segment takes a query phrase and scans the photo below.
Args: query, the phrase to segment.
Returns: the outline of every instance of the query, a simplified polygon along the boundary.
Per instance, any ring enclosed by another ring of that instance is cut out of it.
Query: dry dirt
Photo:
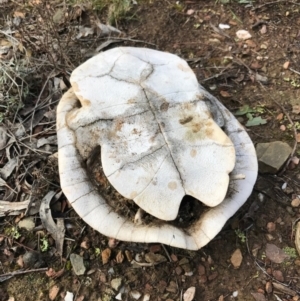
[[[55,285],[60,289],[55,300],[64,300],[66,291],[73,292],[76,300],[114,300],[117,293],[111,287],[111,279],[121,278],[125,291],[121,300],[134,300],[130,292],[137,291],[141,293],[140,301],[148,293],[151,300],[183,300],[182,294],[191,286],[196,286],[195,300],[203,301],[214,300],[278,300],[300,301],[300,259],[294,244],[294,223],[300,216],[300,207],[292,207],[291,201],[300,195],[300,183],[299,166],[293,166],[280,175],[272,176],[260,175],[252,195],[247,202],[224,227],[217,237],[201,250],[194,252],[154,244],[150,245],[119,242],[111,248],[111,255],[107,263],[103,264],[103,251],[108,248],[108,239],[84,224],[73,210],[68,207],[63,195],[52,207],[53,218],[63,217],[66,225],[66,237],[62,260],[51,252],[56,245],[50,235],[46,236],[49,244],[48,250],[41,253],[45,266],[57,272],[63,270],[62,274],[52,278],[44,272],[33,272],[14,277],[1,283],[0,300],[50,300],[49,294]],[[177,54],[188,61],[202,85],[234,112],[245,104],[254,109],[253,115],[267,120],[267,124],[247,128],[248,132],[255,143],[279,140],[287,142],[293,147],[295,140],[288,116],[294,121],[294,126],[300,129],[300,118],[295,109],[300,102],[300,30],[300,4],[296,1],[250,1],[184,1],[139,1],[115,26],[123,32],[121,39],[105,48],[120,46],[133,46],[148,47]],[[0,23],[2,27],[20,11],[21,25],[15,28],[15,35],[30,52],[34,67],[27,78],[31,90],[23,100],[25,107],[35,106],[41,97],[46,100],[44,85],[55,78],[62,79],[68,86],[68,77],[73,68],[85,60],[84,52],[91,51],[110,38],[98,38],[95,33],[79,39],[68,39],[72,26],[82,23],[89,28],[97,16],[105,24],[107,9],[99,12],[79,7],[67,7],[68,17],[57,22],[40,22],[40,16],[51,18],[60,7],[60,0],[47,5],[36,1],[24,3],[0,1]],[[19,229],[20,237],[16,238],[8,230],[17,225],[20,215],[1,218],[0,266],[2,275],[21,268],[19,258],[29,249],[40,250],[40,232]],[[59,180],[55,163],[43,155],[29,152],[25,164],[29,171],[28,181],[37,185],[40,199],[51,189],[59,192]],[[151,267],[135,267],[128,260],[129,252],[133,258],[150,251],[166,256],[167,261]],[[75,276],[69,261],[70,252],[83,255],[87,271],[84,276]],[[266,256],[266,244],[274,244],[291,256],[281,263],[275,263]],[[12,127],[11,123],[24,120],[26,115],[14,116],[6,112],[3,123]],[[234,268],[230,257],[239,248],[243,258],[239,268]],[[237,40],[235,32],[240,29],[248,30],[253,37],[246,41]],[[23,178],[12,175],[7,182],[14,188],[18,182],[23,188]],[[47,126],[42,119],[33,127],[33,133],[40,134]],[[50,50],[46,41],[52,41],[56,38],[61,41],[55,51]],[[54,93],[49,111],[54,110],[60,95]],[[229,24],[230,28],[222,31],[218,29],[218,24]],[[6,153],[1,152],[1,168],[6,162]],[[37,213],[35,221],[37,227],[41,224]],[[244,116],[240,120],[244,125],[248,119]],[[28,167],[35,160],[39,160],[36,165]],[[6,37],[0,32],[0,41]],[[287,183],[287,189],[282,189],[283,183]],[[21,166],[15,173],[20,175]],[[29,270],[38,266],[30,265]],[[37,36],[44,36],[43,41]],[[300,151],[297,147],[295,155]]]

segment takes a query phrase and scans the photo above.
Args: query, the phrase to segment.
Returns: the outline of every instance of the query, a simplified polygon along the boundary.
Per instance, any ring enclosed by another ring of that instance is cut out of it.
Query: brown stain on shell
[[[175,190],[177,187],[177,183],[174,181],[172,181],[168,183],[168,188],[171,190]]]
[[[192,158],[196,157],[197,153],[197,150],[196,149],[192,149],[190,152],[191,157],[194,157]]]

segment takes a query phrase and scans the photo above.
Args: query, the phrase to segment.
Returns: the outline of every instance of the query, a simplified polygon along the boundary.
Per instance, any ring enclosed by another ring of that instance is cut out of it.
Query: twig
[[[0,282],[2,278],[7,278],[3,280],[5,280],[14,276],[24,274],[35,272],[43,272],[48,270],[48,268],[37,268],[39,269],[23,270],[19,270],[12,272],[0,275]]]
[[[300,72],[295,70],[291,68],[289,68],[289,70],[299,75],[300,75]]]
[[[300,5],[300,3],[297,3],[293,1],[285,0],[278,0],[276,1],[268,2],[260,5],[254,8],[254,10],[259,9],[265,6],[279,3],[284,2],[286,2],[297,5]]]
[[[172,262],[172,260],[164,244],[161,244],[162,248],[163,246],[164,251],[166,254],[170,262]]]
[[[284,173],[288,166],[291,160],[294,155],[297,148],[297,131],[294,123],[285,109],[282,105],[275,100],[273,100],[281,109],[286,116],[290,123],[293,129],[294,134],[294,138],[295,140],[293,148],[288,160],[286,162],[283,168],[278,175],[280,176]]]
[[[30,251],[38,253],[39,252],[31,248],[24,245],[25,244],[20,243],[15,240],[12,242],[16,243],[16,244],[21,246]],[[3,234],[0,234],[0,237],[4,237],[8,239],[9,239],[11,238]]]

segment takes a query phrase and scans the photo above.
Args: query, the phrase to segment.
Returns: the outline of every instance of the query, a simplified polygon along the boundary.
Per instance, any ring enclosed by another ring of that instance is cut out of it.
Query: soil
[[[20,261],[25,252],[32,249],[42,255],[41,266],[28,265],[29,270],[45,265],[53,272],[33,272],[15,276],[1,283],[0,300],[40,300],[63,300],[67,291],[74,293],[74,300],[114,300],[118,292],[112,289],[110,280],[121,277],[123,290],[122,300],[135,300],[132,291],[138,291],[141,295],[138,300],[146,300],[144,295],[149,294],[151,300],[183,300],[183,293],[193,285],[196,289],[194,300],[259,300],[300,300],[300,259],[294,245],[294,226],[300,215],[300,208],[290,204],[300,193],[299,165],[290,166],[281,175],[259,175],[257,183],[249,200],[227,223],[217,237],[199,251],[187,251],[157,244],[140,244],[114,241],[103,236],[86,225],[70,207],[62,195],[51,207],[53,218],[64,217],[66,229],[63,256],[55,255],[55,242],[49,233],[37,229],[30,231],[19,229],[19,237],[13,236],[9,229],[16,226],[22,215],[1,217],[0,256],[2,275],[22,268]],[[289,118],[293,121],[296,129],[300,129],[299,118],[296,105],[300,104],[300,80],[299,76],[300,56],[300,4],[296,1],[172,1],[139,1],[115,26],[123,32],[123,38],[105,48],[120,46],[131,46],[148,47],[176,54],[188,61],[203,86],[220,100],[233,112],[246,105],[253,109],[252,117],[262,117],[268,123],[246,128],[254,143],[276,141],[285,141],[293,147],[295,140],[294,133]],[[30,93],[23,100],[25,107],[35,105],[47,78],[60,78],[68,86],[68,78],[71,71],[87,58],[83,55],[111,38],[98,38],[94,36],[66,40],[74,25],[83,24],[88,27],[97,16],[104,24],[108,10],[94,11],[80,7],[68,7],[69,23],[63,22],[54,23],[54,29],[49,27],[42,31],[37,12],[41,14],[42,1],[36,1],[35,7],[0,1],[3,8],[0,14],[0,24],[3,25],[19,11],[26,11],[26,15],[16,37],[29,49],[36,67],[29,77]],[[30,153],[26,165],[40,158],[39,163],[30,168],[28,180],[39,188],[34,193],[36,200],[43,198],[47,191],[60,189],[56,163],[43,156]],[[133,265],[130,261],[150,252],[164,256],[166,261],[150,267]],[[42,65],[41,60],[47,60],[46,38],[55,40],[58,33],[63,50],[58,50],[53,60],[48,60],[48,65]],[[276,263],[266,256],[267,244],[273,244],[291,255],[281,263]],[[76,276],[69,261],[70,253],[81,254],[88,272],[81,276]],[[244,42],[236,38],[236,31],[241,29],[249,31],[253,37]],[[14,188],[18,178],[22,186],[24,178],[15,176],[25,167],[19,167],[7,182]],[[5,125],[26,119],[24,114],[17,118],[6,112]],[[233,265],[232,255],[239,248],[243,257],[239,267]],[[45,252],[41,252],[41,235],[45,235],[49,244]],[[56,101],[61,96],[54,93],[48,107],[55,111]],[[61,1],[55,1],[55,5],[47,5],[45,10],[54,13]],[[136,210],[130,202],[125,213],[129,215]],[[55,75],[47,73],[52,63],[57,67]],[[230,29],[219,30],[218,24],[230,24]],[[59,290],[56,297],[49,296],[55,285]],[[2,155],[1,168],[7,162],[5,151]],[[39,121],[34,127],[33,133],[41,131]],[[248,118],[244,115],[238,119],[245,125]],[[107,248],[111,249],[111,257],[105,258]],[[37,213],[35,219],[36,227],[41,224]],[[44,36],[43,43],[38,37],[40,30]],[[29,26],[37,32],[28,34]],[[191,212],[182,212],[188,219]],[[49,152],[54,153],[56,149],[52,147]],[[300,151],[297,147],[295,155]],[[282,189],[284,183],[288,186]],[[60,64],[55,63],[59,58]]]

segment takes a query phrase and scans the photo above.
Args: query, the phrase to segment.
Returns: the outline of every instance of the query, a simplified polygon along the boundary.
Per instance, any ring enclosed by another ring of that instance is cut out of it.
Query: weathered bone
[[[77,213],[92,227],[107,236],[126,241],[145,242],[159,242],[177,247],[189,249],[199,249],[209,242],[221,229],[225,223],[244,203],[250,195],[257,176],[257,161],[254,147],[248,135],[232,114],[215,98],[199,85],[194,74],[185,61],[172,54],[146,49],[127,47],[110,50],[94,57],[73,71],[71,78],[72,88],[62,97],[57,110],[57,125],[61,187]],[[212,208],[203,213],[197,222],[184,230],[166,223],[155,226],[148,226],[128,220],[114,212],[90,181],[84,163],[91,152],[97,145],[101,145],[101,159],[104,172],[110,182],[123,196],[133,199],[143,210],[156,217],[166,221],[176,218],[181,200],[185,194],[191,195]],[[232,188],[231,196],[225,198],[229,181]],[[223,132],[217,124],[223,125]]]

